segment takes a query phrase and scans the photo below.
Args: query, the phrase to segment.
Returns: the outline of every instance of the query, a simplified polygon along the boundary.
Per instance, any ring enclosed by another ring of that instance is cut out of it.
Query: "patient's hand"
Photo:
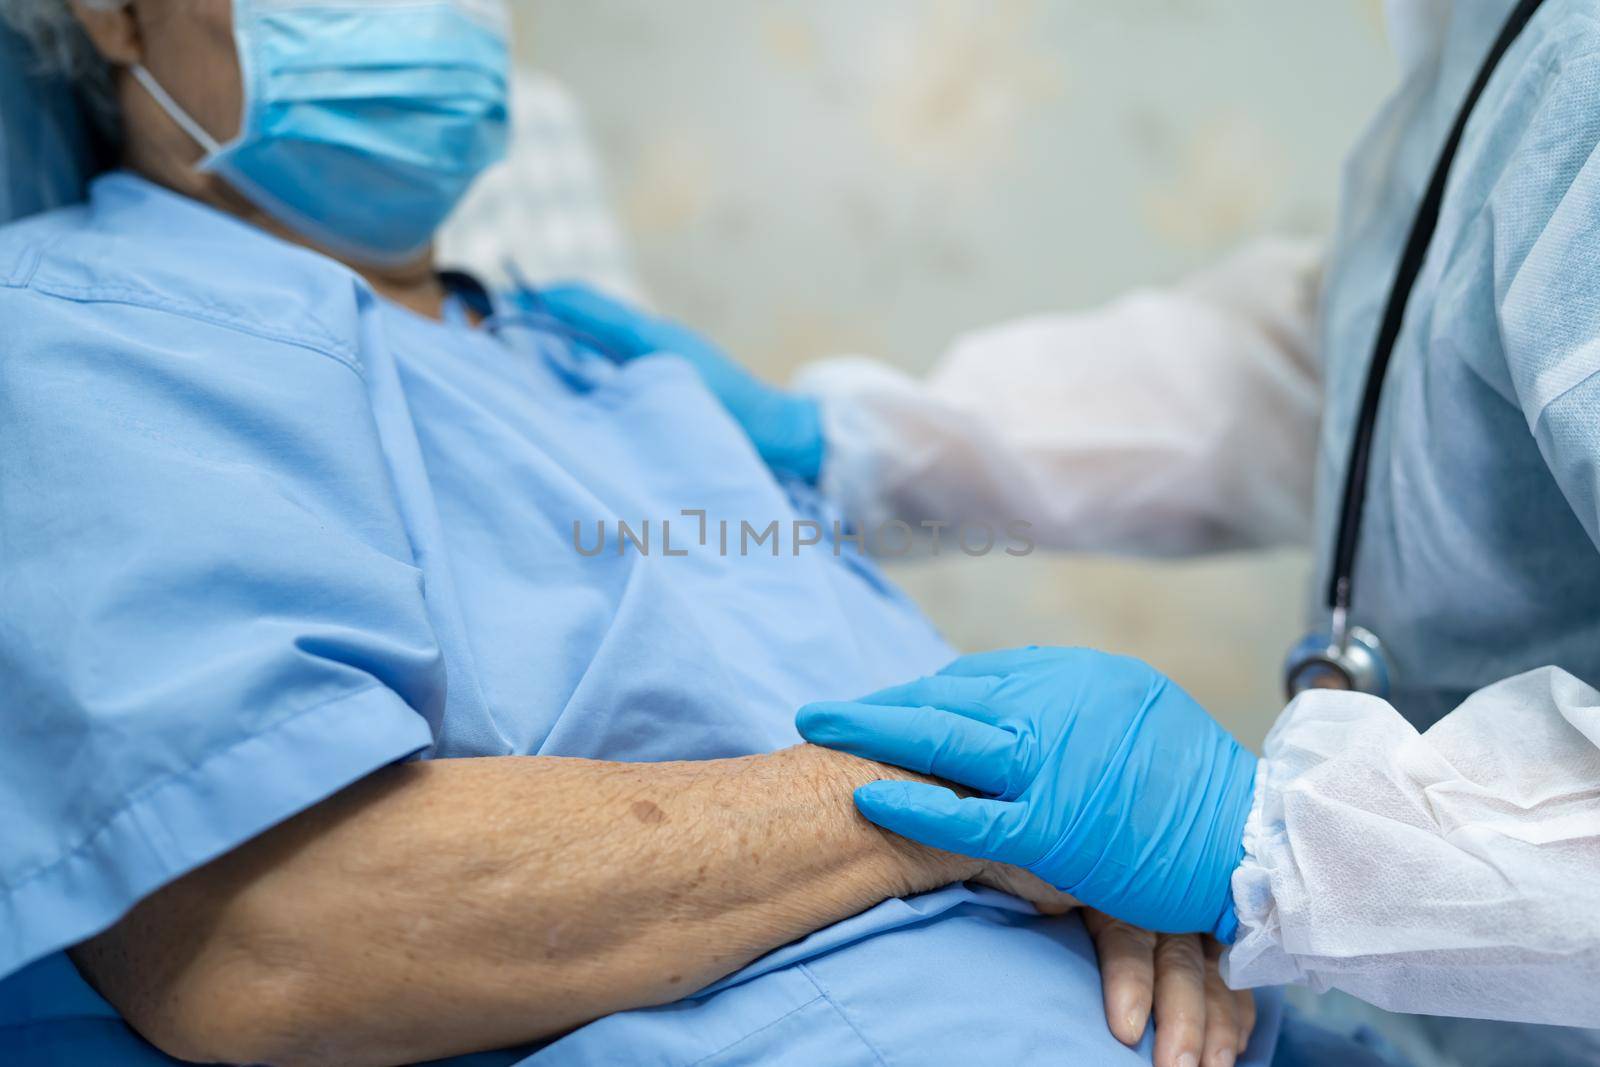
[[[1153,1014],[1156,1027],[1153,1067],[1230,1067],[1248,1043],[1256,1019],[1252,993],[1227,989],[1217,969],[1221,946],[1208,936],[1155,934],[1085,908],[1083,918],[1099,956],[1107,1024],[1117,1038],[1130,1046],[1138,1044]],[[1081,906],[1078,901],[1020,867],[957,855],[898,839],[901,849],[925,872],[923,885],[937,885],[944,879],[969,881],[1012,894],[1032,904],[1042,914],[1058,916]],[[888,777],[949,785],[912,771],[803,746],[803,750],[831,755],[851,788],[865,781]],[[958,794],[970,792],[957,785]]]
[[[1155,934],[1085,908],[1082,916],[1097,948],[1102,977],[1107,1024],[1117,1038],[1130,1046],[1139,1042],[1153,1013],[1156,1025],[1155,1067],[1230,1067],[1247,1044],[1256,1019],[1252,993],[1226,989],[1218,970],[1221,946],[1208,936]],[[990,862],[971,881],[1012,894],[1033,904],[1042,914],[1059,915],[1081,906],[1072,896],[1058,891],[1024,869]]]
[[[1058,890],[1024,869],[1006,864],[984,863],[979,872],[970,881],[1014,895],[1032,904],[1041,914],[1052,915],[1063,914],[1081,906],[1075,898]]]
[[[1108,1025],[1118,1039],[1131,1046],[1139,1041],[1153,1012],[1156,1026],[1154,1067],[1230,1067],[1247,1045],[1255,1022],[1255,1007],[1251,992],[1229,990],[1217,970],[1222,947],[1213,939],[1199,935],[1166,935],[1140,929],[1092,910],[1084,910],[1084,922],[1095,941],[1100,961]]]

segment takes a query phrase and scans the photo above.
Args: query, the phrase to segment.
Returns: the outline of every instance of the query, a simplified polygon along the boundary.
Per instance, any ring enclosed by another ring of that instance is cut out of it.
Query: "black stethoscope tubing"
[[[1385,376],[1403,323],[1405,311],[1435,232],[1451,167],[1470,116],[1501,59],[1540,6],[1542,0],[1521,0],[1506,22],[1464,100],[1436,164],[1428,186],[1414,218],[1378,331],[1350,449],[1326,600],[1334,620],[1335,639],[1345,625],[1352,599],[1352,578],[1365,503],[1373,442]]]

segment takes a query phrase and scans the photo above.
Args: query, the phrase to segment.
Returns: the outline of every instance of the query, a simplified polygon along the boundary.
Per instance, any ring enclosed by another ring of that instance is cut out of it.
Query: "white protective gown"
[[[1600,695],[1588,684],[1600,679],[1600,217],[1600,109],[1600,27],[1589,3],[1548,0],[1499,67],[1469,125],[1384,391],[1358,562],[1354,619],[1384,637],[1396,678],[1392,701],[1330,691],[1305,694],[1288,706],[1268,738],[1234,890],[1241,926],[1225,968],[1235,987],[1294,981],[1338,988],[1394,1011],[1600,1027]],[[1038,316],[963,337],[923,381],[866,360],[833,360],[808,369],[799,386],[822,399],[829,451],[823,482],[861,522],[1028,518],[1044,547],[1167,555],[1313,540],[1325,579],[1350,436],[1378,319],[1412,215],[1451,120],[1513,0],[1393,1],[1388,8],[1405,77],[1351,156],[1336,242],[1326,260],[1303,243],[1265,241],[1170,289],[1137,292],[1095,312]]]

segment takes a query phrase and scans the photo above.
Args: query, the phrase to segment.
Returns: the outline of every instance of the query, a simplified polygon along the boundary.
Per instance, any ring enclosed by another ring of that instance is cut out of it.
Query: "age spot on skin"
[[[648,800],[638,800],[631,805],[632,814],[640,821],[646,824],[657,824],[664,823],[667,819],[666,813],[654,803]]]

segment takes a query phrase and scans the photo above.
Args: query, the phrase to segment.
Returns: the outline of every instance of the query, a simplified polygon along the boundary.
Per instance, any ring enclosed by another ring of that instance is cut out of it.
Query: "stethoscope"
[[[1352,440],[1344,484],[1326,602],[1330,617],[1330,629],[1309,634],[1290,651],[1285,664],[1285,688],[1289,699],[1308,688],[1343,689],[1386,697],[1392,680],[1381,641],[1372,631],[1351,622],[1354,564],[1365,501],[1372,446],[1384,380],[1408,302],[1436,228],[1449,172],[1473,108],[1505,53],[1539,7],[1542,0],[1521,0],[1507,21],[1484,62],[1459,111],[1414,218],[1394,282],[1391,287],[1375,343]]]
[[[502,266],[511,282],[498,301],[488,287],[472,273],[457,269],[440,270],[439,276],[447,292],[478,317],[482,328],[497,337],[510,330],[523,329],[562,339],[568,344],[542,345],[539,350],[548,368],[579,391],[593,388],[607,377],[600,368],[616,369],[628,361],[626,355],[604,340],[574,326],[550,313],[539,288],[528,279],[515,262],[508,260]]]

